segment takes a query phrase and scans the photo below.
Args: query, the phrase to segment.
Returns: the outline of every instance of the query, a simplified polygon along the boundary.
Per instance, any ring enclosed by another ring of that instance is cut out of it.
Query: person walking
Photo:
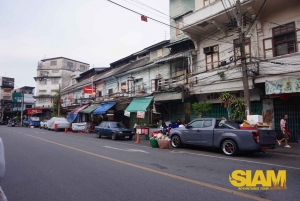
[[[288,141],[290,133],[289,133],[286,121],[288,119],[288,115],[285,114],[283,118],[282,120],[281,118],[280,125],[283,135],[283,138],[281,140],[277,140],[278,144],[281,145],[281,143],[284,139],[285,143],[285,147],[287,148],[291,148],[292,147],[288,145]]]

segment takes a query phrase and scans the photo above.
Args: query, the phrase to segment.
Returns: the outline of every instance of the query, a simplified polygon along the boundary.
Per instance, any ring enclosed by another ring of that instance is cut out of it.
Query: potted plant
[[[232,112],[233,110],[231,118],[233,119],[242,121],[245,120],[245,116],[244,107],[245,105],[243,100],[241,99],[235,99],[232,104]]]

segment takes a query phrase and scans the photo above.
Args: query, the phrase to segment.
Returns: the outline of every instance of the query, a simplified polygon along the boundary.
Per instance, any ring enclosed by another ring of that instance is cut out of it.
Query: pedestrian
[[[135,123],[133,129],[134,127],[134,131],[136,134],[136,127],[139,126],[138,122]]]
[[[181,125],[182,123],[181,119],[178,119],[177,122],[178,125]]]
[[[291,148],[292,147],[288,145],[288,141],[290,133],[289,133],[286,121],[288,119],[288,115],[285,114],[283,118],[282,120],[281,118],[280,125],[283,135],[283,138],[281,140],[277,140],[278,144],[281,145],[281,143],[284,139],[285,143],[285,147],[287,148]]]

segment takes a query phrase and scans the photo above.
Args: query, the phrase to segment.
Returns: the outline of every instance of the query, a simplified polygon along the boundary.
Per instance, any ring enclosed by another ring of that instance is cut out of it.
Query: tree
[[[231,116],[231,107],[232,103],[236,100],[236,97],[233,95],[227,92],[225,92],[221,94],[219,98],[219,100],[222,102],[220,103],[225,105],[224,106],[227,110],[228,114],[228,118],[232,117]]]
[[[234,100],[232,104],[232,108],[233,112],[231,118],[235,120],[245,120],[245,111],[244,113],[245,104],[243,100],[241,99],[237,99],[235,100]]]
[[[195,114],[199,117],[205,117],[205,115],[210,109],[211,111],[211,107],[212,107],[210,102],[207,102],[201,103],[196,102],[192,104],[192,108]]]
[[[60,99],[61,99],[60,92],[60,90],[57,90],[55,95],[53,99],[53,104],[51,108],[51,116],[54,117],[58,117],[62,115],[60,115],[61,113],[61,107],[62,109]],[[58,108],[60,108],[59,115],[58,112]]]

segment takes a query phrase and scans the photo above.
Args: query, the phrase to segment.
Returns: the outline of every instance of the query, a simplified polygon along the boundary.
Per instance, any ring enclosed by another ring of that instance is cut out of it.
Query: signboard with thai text
[[[145,111],[137,111],[137,118],[145,118]]]
[[[83,89],[83,93],[89,94],[96,93],[96,88],[92,88],[91,86],[85,86]]]
[[[265,84],[265,89],[266,95],[274,94],[293,93],[300,92],[300,77],[296,77],[294,78],[287,78],[275,81],[266,81]]]
[[[27,112],[28,115],[37,114],[38,113],[42,113],[42,109],[28,109]]]

